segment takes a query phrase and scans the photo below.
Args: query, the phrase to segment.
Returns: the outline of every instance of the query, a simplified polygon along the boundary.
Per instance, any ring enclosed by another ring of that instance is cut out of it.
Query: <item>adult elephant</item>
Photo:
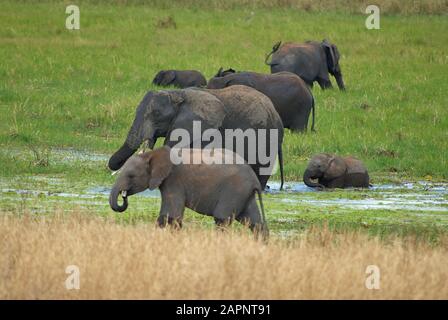
[[[284,127],[296,131],[304,131],[307,129],[310,112],[313,111],[313,116],[311,128],[314,132],[315,113],[314,108],[314,99],[310,90],[304,81],[298,76],[289,72],[282,72],[274,74],[264,74],[253,72],[235,72],[232,68],[224,71],[221,68],[215,77],[209,80],[207,88],[219,89],[235,85],[245,85],[253,88],[261,92],[270,98],[275,108],[281,117]]]
[[[322,89],[331,88],[332,86],[329,76],[329,74],[333,75],[337,82],[339,89],[345,90],[345,87],[339,63],[340,56],[338,48],[327,40],[321,42],[313,41],[308,41],[304,43],[295,43],[289,42],[281,45],[281,41],[275,44],[271,52],[266,56],[265,63],[270,66],[271,73],[275,73],[283,71],[288,71],[296,74],[302,78],[311,88],[316,80]],[[267,61],[272,54],[271,62]]]
[[[249,163],[256,174],[264,189],[272,171],[276,156],[278,153],[281,176],[281,183],[283,187],[283,161],[282,156],[283,126],[280,117],[268,97],[254,89],[244,86],[233,86],[228,88],[213,90],[192,88],[180,90],[161,91],[157,92],[149,91],[144,97],[137,108],[135,118],[123,145],[109,160],[109,169],[118,170],[125,162],[140,146],[143,141],[148,140],[148,147],[152,149],[159,137],[166,137],[164,144],[170,147],[178,146],[178,137],[170,134],[177,134],[179,129],[184,129],[192,139],[187,143],[191,147],[197,148],[198,144],[203,148],[210,145],[211,136],[208,141],[202,136],[207,129],[216,129],[207,132],[219,133],[224,145],[217,145],[238,153]],[[216,138],[212,134],[214,143]]]

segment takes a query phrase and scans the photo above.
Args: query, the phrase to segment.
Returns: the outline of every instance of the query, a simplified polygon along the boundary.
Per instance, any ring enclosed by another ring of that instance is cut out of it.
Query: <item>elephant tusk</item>
[[[110,174],[113,176],[120,172],[120,170],[115,170],[117,171],[114,171]]]
[[[142,154],[146,152],[147,149],[149,144],[149,140],[145,140],[142,145],[139,151],[138,150],[138,154]]]
[[[124,192],[123,190],[121,194],[123,198],[126,198],[127,194],[127,192],[125,189]]]

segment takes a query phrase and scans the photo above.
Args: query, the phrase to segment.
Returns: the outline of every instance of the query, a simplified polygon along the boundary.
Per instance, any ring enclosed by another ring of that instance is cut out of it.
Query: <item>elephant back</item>
[[[209,126],[217,128],[221,126],[223,122],[226,115],[224,106],[222,102],[215,96],[206,91],[201,89],[192,88],[190,89],[185,89],[184,91],[186,99],[191,110],[198,116],[202,119],[206,119]]]
[[[264,129],[280,129],[283,134],[283,127],[281,119],[274,107],[271,100],[264,94],[252,88],[242,85],[234,85],[223,89],[213,89],[207,90],[210,92],[223,102],[226,115],[225,123],[230,124],[226,127],[237,127],[243,129],[247,128]]]
[[[344,159],[347,165],[347,173],[350,174],[363,174],[367,173],[367,170],[362,161],[353,157],[347,157]]]

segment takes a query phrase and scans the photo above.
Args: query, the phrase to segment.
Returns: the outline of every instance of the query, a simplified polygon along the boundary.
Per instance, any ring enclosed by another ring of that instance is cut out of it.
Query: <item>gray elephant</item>
[[[174,86],[180,88],[197,87],[201,87],[206,86],[207,82],[205,78],[199,71],[193,70],[163,70],[159,71],[153,80],[153,84],[160,86]]]
[[[339,89],[345,90],[345,87],[339,63],[340,55],[338,47],[324,39],[322,42],[312,41],[308,41],[304,43],[293,43],[289,42],[282,45],[279,41],[273,48],[266,58],[265,63],[270,66],[271,73],[275,73],[283,71],[288,71],[296,74],[302,78],[311,88],[316,80],[322,89],[331,88],[332,84],[329,78],[329,74],[333,75],[337,82]],[[271,62],[267,61],[272,54]]]
[[[281,117],[284,127],[296,131],[306,131],[308,124],[309,116],[312,110],[313,114],[311,129],[314,130],[315,115],[314,106],[314,99],[310,90],[306,84],[301,78],[294,74],[289,72],[282,72],[274,74],[264,74],[253,72],[237,72],[232,69],[223,71],[221,68],[215,77],[209,80],[207,88],[219,89],[235,85],[245,85],[253,88],[261,92],[271,99],[275,108]]]
[[[152,149],[158,137],[166,137],[164,144],[173,147],[179,143],[178,139],[171,135],[177,129],[184,129],[192,138],[189,145],[195,148],[199,143],[199,149],[209,146],[210,142],[202,138],[205,131],[212,128],[223,137],[229,134],[229,129],[243,133],[251,133],[246,129],[252,129],[254,141],[250,142],[242,136],[243,149],[238,149],[238,143],[233,143],[233,139],[228,143],[222,139],[225,148],[238,153],[249,163],[255,172],[263,188],[265,187],[270,175],[275,157],[278,153],[280,167],[281,181],[283,187],[283,159],[282,155],[283,129],[282,121],[269,98],[256,90],[245,86],[233,86],[228,88],[212,90],[204,89],[192,89],[174,90],[155,92],[151,91],[147,93],[137,108],[136,115],[125,142],[122,146],[109,160],[109,169],[118,170],[124,163],[140,146],[143,141],[148,141],[148,147]],[[260,152],[264,146],[268,159],[260,156]],[[200,126],[200,142],[197,138],[197,126],[198,122]],[[271,150],[270,145],[275,145],[276,150]]]
[[[310,187],[315,187],[320,189],[327,188],[339,188],[356,187],[367,188],[370,186],[369,181],[369,177],[367,169],[361,161],[353,157],[342,157],[326,153],[324,153],[313,156],[309,162],[308,166],[304,173],[303,180],[306,185]],[[313,182],[312,179],[317,179],[317,182]]]
[[[251,167],[246,164],[235,164],[237,155],[231,151],[223,149],[214,149],[213,153],[200,149],[184,149],[181,154],[176,150],[166,146],[155,150],[133,156],[126,161],[111,191],[109,199],[110,205],[114,211],[121,212],[127,209],[128,203],[127,197],[147,189],[160,189],[162,201],[159,216],[157,221],[159,226],[163,227],[168,223],[181,228],[185,206],[204,215],[214,216],[217,226],[225,226],[231,223],[234,218],[241,223],[246,224],[257,234],[261,231],[263,238],[267,240],[268,230],[264,213],[261,192],[261,186]],[[173,164],[171,151],[176,152],[179,157],[179,161]],[[262,214],[260,214],[254,194],[258,194]],[[118,205],[118,198],[121,194],[124,204]],[[225,164],[228,157],[231,164]]]

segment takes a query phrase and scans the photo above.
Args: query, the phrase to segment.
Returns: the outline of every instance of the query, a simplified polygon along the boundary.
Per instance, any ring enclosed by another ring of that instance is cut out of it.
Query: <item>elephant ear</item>
[[[347,167],[345,161],[341,158],[336,156],[332,156],[329,160],[329,164],[328,168],[324,174],[324,179],[331,180],[341,176],[345,174],[347,169]]]
[[[188,104],[189,110],[193,113],[196,120],[202,121],[202,128],[218,128],[221,126],[225,116],[224,106],[220,100],[213,95],[207,92],[202,90],[192,89],[185,89],[184,92],[185,104]]]
[[[169,175],[171,172],[173,165],[170,158],[170,148],[165,146],[159,149],[150,152],[146,159],[148,162],[148,167],[150,179],[149,180],[149,189],[153,190],[159,187],[162,183]]]
[[[326,55],[327,65],[328,69],[331,74],[335,73],[337,64],[338,64],[337,57],[335,50],[335,46],[330,43],[325,39],[322,42],[322,46]]]
[[[236,70],[232,69],[234,68],[230,68],[228,69],[223,72],[223,75],[233,74],[236,73]]]
[[[214,77],[222,77],[223,75],[223,67],[220,67],[220,68],[217,73]]]
[[[160,83],[160,85],[164,86],[168,86],[168,85],[172,84],[172,83],[175,79],[176,78],[176,74],[174,70],[169,70],[171,71],[166,71],[162,80]]]
[[[219,129],[222,125],[225,115],[224,104],[213,95],[201,89],[195,88],[190,89],[172,91],[170,94],[171,101],[176,101],[180,99],[178,95],[182,95],[182,103],[178,105],[176,116],[171,125],[166,136],[165,145],[170,147],[177,146],[181,143],[182,148],[186,146],[185,141],[180,141],[178,136],[171,138],[171,134],[177,129],[181,129],[188,132],[189,136],[187,141],[189,146],[192,146],[194,140],[202,139],[195,134],[193,129],[197,122],[200,122],[201,135],[206,129]],[[200,144],[202,145],[202,140]]]

